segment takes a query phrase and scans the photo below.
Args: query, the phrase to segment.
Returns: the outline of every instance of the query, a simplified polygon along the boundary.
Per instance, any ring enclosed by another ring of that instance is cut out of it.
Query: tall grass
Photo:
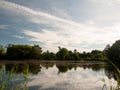
[[[26,66],[23,72],[24,74],[24,90],[28,90],[27,84],[28,80],[29,68],[29,66],[28,65],[24,65]]]
[[[1,66],[5,68],[1,68],[3,69],[0,71],[0,82],[1,86],[0,84],[0,90],[4,90],[8,85],[11,79],[12,72],[14,71],[14,66],[11,71],[8,75],[8,78],[6,80],[5,77],[6,74],[5,67],[3,65]]]
[[[10,82],[12,78],[13,74],[14,73],[15,73],[17,69],[17,65],[14,65],[11,70],[11,71],[7,73],[9,74],[6,74],[5,66],[3,64],[4,69],[3,67],[1,71],[0,69],[0,90],[4,90],[9,88],[9,90],[21,90],[21,87],[22,87],[22,90],[28,90],[27,84],[28,80],[28,77],[29,69],[28,65],[24,65],[26,66],[23,71],[23,77],[24,79],[22,83],[23,83],[22,86],[20,86],[20,84],[18,83],[14,83],[14,85],[13,86],[9,86],[11,82]],[[5,76],[7,75],[7,77]],[[16,75],[15,77],[17,77]]]

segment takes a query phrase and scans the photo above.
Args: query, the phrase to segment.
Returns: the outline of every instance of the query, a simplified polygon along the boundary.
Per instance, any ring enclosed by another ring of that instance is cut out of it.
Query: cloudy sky
[[[72,50],[76,49],[81,52],[84,51],[90,51],[94,49],[96,49],[103,50],[106,45],[108,44],[112,44],[116,40],[120,39],[120,0],[0,0],[0,44],[5,45],[10,43],[15,44],[28,44],[32,45],[36,44],[40,45],[43,49],[44,50],[56,51],[58,50],[58,46],[64,47],[69,49]]]

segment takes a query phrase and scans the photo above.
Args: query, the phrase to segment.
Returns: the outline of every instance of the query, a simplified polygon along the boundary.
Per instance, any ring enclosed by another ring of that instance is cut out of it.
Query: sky
[[[80,52],[87,51],[96,50],[94,49],[103,50],[107,44],[111,44],[115,42],[116,40],[120,39],[120,0],[0,0],[0,44],[4,45],[11,44],[27,44],[32,45],[37,44],[45,51],[47,50],[55,52],[58,50],[58,46],[64,47],[70,50],[72,50],[76,49]]]

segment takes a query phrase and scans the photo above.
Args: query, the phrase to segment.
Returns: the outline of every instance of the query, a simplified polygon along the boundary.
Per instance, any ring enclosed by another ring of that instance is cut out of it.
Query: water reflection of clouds
[[[72,69],[67,71],[66,73],[62,73],[58,74],[58,70],[55,65],[54,66],[48,69],[45,69],[43,66],[42,68],[38,75],[31,76],[29,77],[33,80],[29,82],[28,81],[28,85],[29,87],[40,86],[39,90],[101,90],[104,84],[104,82],[102,80],[103,78],[108,79],[103,72],[104,71],[95,72],[90,69],[83,70],[85,69],[81,68],[77,68],[77,70]],[[107,80],[109,81],[113,83],[115,83],[115,81],[113,80]],[[105,82],[107,83],[111,84],[109,82]],[[104,74],[99,74],[102,73]]]

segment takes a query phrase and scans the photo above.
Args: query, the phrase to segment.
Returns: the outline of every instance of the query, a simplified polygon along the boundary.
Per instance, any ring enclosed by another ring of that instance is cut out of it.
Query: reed
[[[24,90],[28,90],[27,84],[28,80],[29,69],[28,65],[24,65],[27,67],[23,70],[23,74],[24,82],[23,80],[22,85],[21,87],[19,83],[14,83],[14,85],[10,87],[9,87],[10,83],[11,80],[14,72],[16,72],[17,68],[18,68],[17,65],[14,65],[11,70],[12,71],[8,72],[7,78],[5,77],[6,73],[5,69],[4,67],[1,71],[0,69],[0,90],[6,90],[6,89],[13,90],[22,90],[20,89]],[[4,66],[4,65],[3,64],[3,66]],[[16,75],[16,77],[17,77],[17,76]]]

